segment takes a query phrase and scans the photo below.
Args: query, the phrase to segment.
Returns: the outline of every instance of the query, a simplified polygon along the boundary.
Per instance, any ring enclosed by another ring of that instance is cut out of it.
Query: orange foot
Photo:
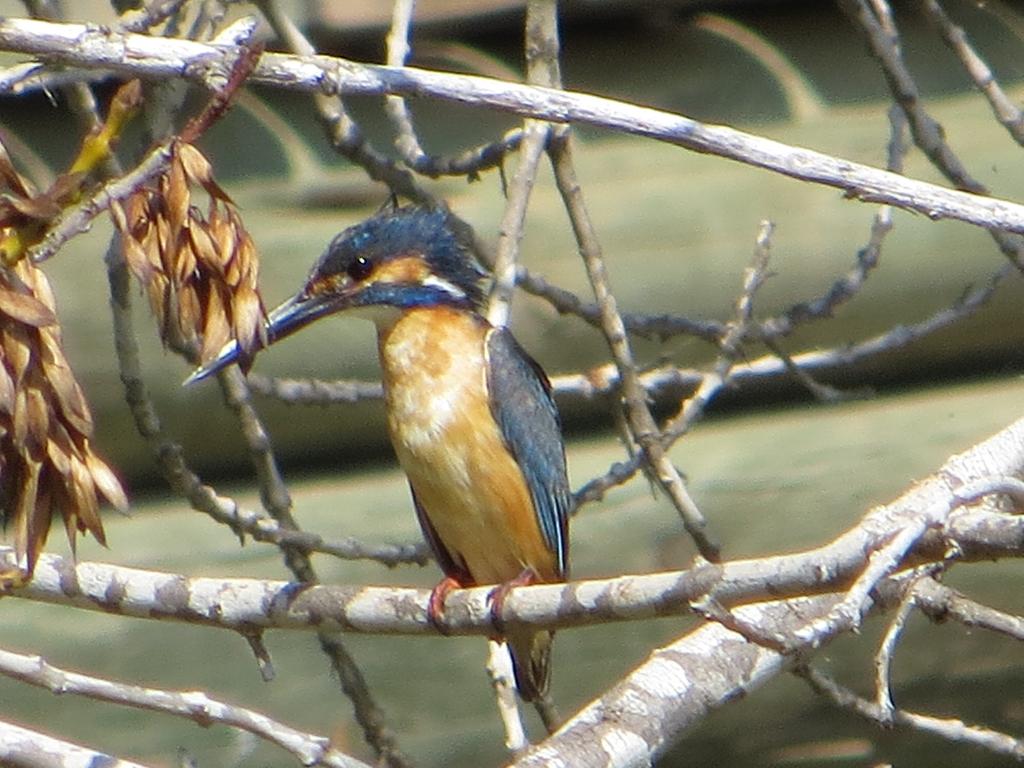
[[[505,601],[510,592],[517,587],[533,585],[538,582],[538,576],[532,568],[525,568],[518,576],[495,587],[489,595],[491,623],[499,637],[504,635],[504,623],[501,618]]]
[[[25,586],[31,579],[31,575],[17,567],[15,567],[5,570],[0,569],[0,596],[5,592]]]
[[[444,604],[448,594],[455,589],[464,588],[464,584],[458,579],[447,574],[433,589],[428,600],[427,613],[427,618],[430,624],[442,634],[448,635],[449,631],[445,622],[444,613],[445,609]]]

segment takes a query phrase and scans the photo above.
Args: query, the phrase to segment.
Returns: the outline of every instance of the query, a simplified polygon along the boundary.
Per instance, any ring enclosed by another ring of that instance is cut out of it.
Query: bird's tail
[[[547,695],[550,679],[550,659],[553,633],[546,631],[514,634],[507,637],[507,643],[511,656],[516,684],[520,697],[527,702],[532,702]]]

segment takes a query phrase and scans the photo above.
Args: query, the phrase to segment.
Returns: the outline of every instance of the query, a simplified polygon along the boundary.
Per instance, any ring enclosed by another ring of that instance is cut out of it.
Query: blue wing
[[[551,394],[550,384],[543,370],[521,347],[509,331],[503,328],[496,328],[488,333],[487,347],[490,406],[506,444],[521,468],[532,497],[540,528],[548,547],[556,554],[559,573],[568,578],[568,519],[572,505],[572,496],[568,483],[564,447],[559,416]]]

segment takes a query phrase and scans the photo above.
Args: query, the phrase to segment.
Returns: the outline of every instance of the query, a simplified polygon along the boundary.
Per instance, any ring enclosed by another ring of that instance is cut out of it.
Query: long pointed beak
[[[269,313],[265,327],[268,346],[302,329],[317,319],[345,308],[349,302],[337,294],[325,294],[310,296],[299,294],[282,303]],[[214,359],[195,369],[182,384],[186,386],[209,377],[234,363],[247,363],[251,361],[251,354],[242,350],[236,341],[232,340],[223,347]]]

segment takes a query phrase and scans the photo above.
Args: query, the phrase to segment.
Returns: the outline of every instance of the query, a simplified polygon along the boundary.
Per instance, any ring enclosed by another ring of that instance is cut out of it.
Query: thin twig
[[[895,708],[892,696],[891,673],[892,662],[898,642],[902,635],[908,620],[915,607],[913,596],[913,587],[907,591],[895,615],[889,625],[874,660],[875,672],[875,704],[878,710],[880,721],[885,725],[891,725]],[[922,575],[923,580],[931,577],[927,575]]]
[[[863,387],[851,389],[841,389],[819,382],[806,370],[798,365],[790,354],[783,350],[780,344],[773,340],[761,339],[764,344],[785,367],[795,381],[802,385],[818,402],[829,404],[858,399],[866,399],[874,396],[875,392],[871,387]]]
[[[495,697],[497,708],[504,728],[506,748],[513,754],[519,753],[529,745],[519,707],[510,656],[505,643],[491,639],[488,643],[488,657],[486,669]]]
[[[301,530],[291,514],[292,502],[288,490],[277,466],[268,434],[251,401],[244,377],[236,367],[232,366],[220,373],[219,379],[226,404],[236,417],[250,454],[250,458],[256,470],[261,501],[265,510],[286,530]],[[285,545],[281,548],[286,554],[286,563],[300,581],[316,581],[306,552],[291,549]]]
[[[1024,113],[1003,90],[995,76],[986,63],[971,45],[963,29],[953,23],[937,0],[922,0],[921,5],[926,15],[937,27],[943,39],[959,58],[964,69],[977,87],[986,97],[995,116],[1017,143],[1024,146]]]
[[[796,639],[812,648],[817,638],[835,631],[855,630],[859,628],[872,602],[871,593],[883,579],[895,572],[906,560],[908,554],[921,538],[929,527],[939,526],[951,510],[950,505],[939,502],[908,521],[881,547],[871,552],[866,567],[841,600],[824,616],[808,624],[794,634]]]
[[[662,431],[666,447],[682,437],[703,414],[711,400],[728,385],[744,341],[754,333],[756,329],[753,313],[755,295],[768,278],[771,240],[773,225],[768,221],[762,221],[757,234],[751,266],[745,271],[742,289],[736,304],[736,320],[730,324],[719,345],[720,352],[711,371],[706,374],[694,395],[685,401],[677,414],[666,422]]]
[[[397,96],[388,96],[385,100],[385,111],[396,131],[395,146],[407,165],[415,169],[426,156],[422,149],[414,127],[411,114],[403,97]],[[405,66],[410,52],[409,39],[410,28],[416,0],[393,0],[391,26],[386,39],[387,47],[386,64],[393,67]]]
[[[1007,496],[1017,511],[1024,509],[1024,482],[1015,476],[985,478],[969,484],[957,490],[957,497],[962,504],[970,504],[978,501],[986,496],[993,494],[998,494]]]
[[[341,403],[353,403],[365,400],[380,400],[383,396],[382,384],[378,381],[339,380],[331,381],[311,379],[275,378],[252,372],[248,376],[249,387],[254,392],[261,395],[268,396],[289,404],[322,405]]]
[[[406,165],[418,173],[433,178],[444,176],[466,176],[473,180],[478,179],[481,172],[500,165],[508,153],[515,151],[520,147],[524,134],[523,130],[518,128],[508,131],[498,140],[467,149],[452,155],[431,155],[424,151],[417,135],[410,111],[404,97],[390,96],[385,99],[385,110],[396,131],[395,146]],[[391,26],[387,39],[387,65],[395,67],[405,66],[409,55],[409,33],[415,0],[396,0],[393,5]]]
[[[233,365],[218,375],[229,408],[235,412],[259,479],[260,494],[264,509],[287,530],[301,530],[291,512],[292,500],[277,466],[268,435],[257,412],[252,405],[244,377]],[[320,647],[327,656],[344,692],[352,701],[357,721],[362,727],[365,739],[392,768],[403,768],[411,763],[397,746],[397,738],[371,693],[361,670],[336,633],[323,629],[317,632]],[[318,584],[319,579],[308,553],[299,548],[282,545],[285,562],[297,580],[305,584]]]
[[[313,89],[315,107],[332,146],[346,158],[362,167],[371,179],[383,182],[395,193],[416,201],[425,202],[431,200],[430,194],[419,185],[412,173],[376,150],[365,137],[358,125],[348,112],[341,98],[341,90],[321,87]],[[284,42],[288,48],[298,54],[297,58],[305,60],[316,56],[316,50],[275,0],[258,0],[256,4],[277,34]]]
[[[506,201],[499,229],[499,236],[492,270],[494,278],[487,305],[487,318],[492,325],[504,327],[508,322],[513,291],[515,287],[520,243],[523,233],[527,208],[535,181],[540,161],[550,136],[551,127],[543,121],[525,120],[523,128],[523,140],[519,149],[517,166],[506,192]],[[552,0],[530,0],[527,5],[524,37],[528,80],[531,84],[552,87],[560,86],[558,71],[557,10]]]
[[[513,291],[515,287],[520,243],[522,238],[528,204],[535,180],[538,167],[549,137],[549,126],[542,122],[527,120],[523,130],[524,138],[519,148],[517,165],[511,181],[507,186],[507,198],[499,228],[499,234],[493,267],[494,280],[488,300],[487,313],[489,322],[496,326],[507,325]]]
[[[1024,741],[988,728],[968,725],[955,718],[936,718],[897,709],[892,712],[892,723],[897,726],[905,727],[935,735],[954,743],[968,743],[998,754],[1024,759]],[[824,673],[812,667],[803,667],[796,670],[797,674],[805,679],[814,691],[838,707],[855,713],[868,720],[884,727],[888,724],[878,706],[841,685]]]
[[[944,138],[944,129],[924,108],[918,87],[903,59],[898,32],[890,20],[883,26],[865,0],[839,0],[840,7],[865,35],[871,51],[881,67],[894,97],[906,116],[915,143],[944,174],[959,188],[982,194],[986,192],[984,186],[970,175]],[[872,0],[879,7],[884,9],[888,18],[887,0]]]
[[[742,637],[749,642],[760,647],[774,651],[780,654],[791,654],[793,649],[787,639],[783,634],[771,629],[762,628],[759,624],[744,617],[741,612],[732,612],[712,597],[708,596],[692,603],[693,611],[708,621],[716,623]]]
[[[662,443],[662,435],[649,408],[622,319],[618,312],[615,296],[611,291],[601,248],[587,210],[575,172],[572,157],[571,138],[568,134],[558,133],[550,141],[548,151],[555,174],[556,183],[573,226],[574,234],[602,315],[602,329],[618,370],[626,412],[633,438],[642,449],[643,461],[651,467],[654,476],[680,514],[686,529],[705,558],[713,562],[719,558],[719,548],[711,536],[706,522],[689,493],[681,476],[666,453]]]
[[[1008,277],[1020,273],[1013,264],[1005,263],[985,283],[970,290],[951,306],[939,310],[921,322],[910,325],[898,325],[878,335],[852,345],[794,355],[787,361],[781,360],[774,355],[763,357],[738,366],[732,373],[731,382],[734,387],[762,382],[777,377],[789,376],[789,366],[794,364],[808,372],[847,369],[880,354],[905,347],[964,319],[988,303],[1001,283]],[[705,373],[691,370],[663,369],[645,376],[644,384],[650,391],[662,387],[692,388],[714,394],[721,384],[716,378]],[[576,506],[600,500],[609,489],[629,481],[641,468],[638,460],[629,460],[612,466],[605,475],[590,480],[576,492]],[[583,377],[561,377],[560,383],[562,392],[603,393],[606,387],[595,388],[591,379]],[[612,386],[616,380],[610,375],[597,378]]]
[[[905,113],[915,143],[937,169],[959,189],[982,195],[989,194],[988,189],[970,174],[946,140],[943,128],[925,109],[916,83],[903,58],[899,36],[888,9],[888,0],[873,0],[877,8],[881,8],[885,24],[881,23],[865,0],[840,0],[839,6],[864,33],[872,53],[881,67],[893,97]],[[1024,271],[1024,244],[1019,236],[993,226],[988,232],[1003,254],[1020,269]]]
[[[60,695],[76,695],[129,707],[182,717],[204,727],[215,723],[240,729],[275,744],[294,755],[304,765],[324,765],[336,768],[369,768],[366,764],[332,748],[328,738],[299,731],[252,710],[232,705],[209,697],[201,691],[170,691],[114,681],[70,671],[52,665],[39,656],[31,656],[0,649],[0,674]]]
[[[257,413],[251,404],[244,377],[234,366],[219,375],[228,405],[236,413],[258,475],[261,498],[265,509],[287,530],[300,530],[291,512],[291,498],[280,475],[270,445],[268,436]],[[337,634],[327,629],[317,631],[320,646],[329,659],[344,692],[353,703],[356,718],[363,730],[365,739],[392,768],[402,768],[411,764],[408,759],[397,746],[397,738],[371,693],[363,674]],[[316,584],[319,580],[308,554],[302,550],[284,545],[282,549],[286,564],[298,580],[305,584]]]
[[[744,288],[737,303],[737,321],[728,326],[720,343],[720,353],[715,365],[711,371],[701,374],[696,391],[684,401],[678,413],[666,423],[660,434],[664,447],[683,436],[700,417],[709,403],[726,386],[736,362],[742,340],[751,332],[753,295],[766,278],[771,230],[770,222],[762,222],[756,243],[753,265],[745,275]],[[599,498],[611,487],[625,482],[643,466],[642,457],[638,455],[612,466],[606,474],[588,482],[576,494],[577,504]]]
[[[679,335],[689,335],[716,344],[724,332],[724,324],[715,320],[694,319],[675,314],[650,315],[643,313],[622,313],[623,323],[630,334],[647,338],[664,340]],[[517,285],[525,291],[545,300],[560,314],[570,314],[578,317],[596,328],[601,328],[601,313],[598,305],[585,301],[572,292],[550,283],[546,279],[519,266],[516,275]]]
[[[954,620],[966,626],[984,629],[998,633],[1018,641],[1024,641],[1024,618],[983,605],[932,579],[919,581],[914,587],[913,595],[915,604],[931,620],[938,622]]]
[[[870,274],[878,265],[883,241],[892,228],[892,208],[883,204],[873,218],[868,243],[858,251],[855,267],[834,283],[827,292],[820,297],[793,305],[779,316],[765,320],[761,325],[761,338],[774,340],[790,334],[801,324],[810,320],[831,317],[840,306],[854,298],[864,286]],[[904,113],[895,107],[889,110],[890,132],[886,168],[893,173],[902,173],[903,161],[908,146],[905,139],[906,121]]]
[[[157,0],[145,4],[140,9],[126,11],[119,19],[119,26],[126,31],[135,32],[142,32],[150,29],[165,20],[177,14],[188,0]]]

